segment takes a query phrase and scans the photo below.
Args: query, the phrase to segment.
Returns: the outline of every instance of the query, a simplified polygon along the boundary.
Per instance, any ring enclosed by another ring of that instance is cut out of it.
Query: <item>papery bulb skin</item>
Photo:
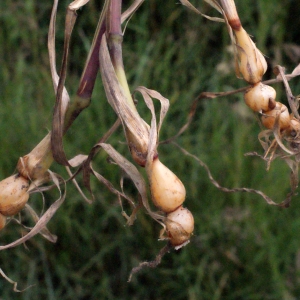
[[[273,110],[272,110],[263,114],[261,118],[262,123],[265,127],[269,129],[273,129],[277,116],[279,119],[279,126],[280,130],[284,130],[289,128],[291,123],[290,115],[287,107],[283,104],[277,101],[276,106]]]
[[[288,130],[288,135],[291,135],[289,136],[295,137],[299,135],[300,133],[300,121],[297,119],[293,117],[291,117],[290,124],[290,126]]]
[[[19,158],[17,165],[17,170],[20,175],[28,179],[34,181],[32,180],[40,179],[45,176],[45,174],[53,162],[53,158],[51,148],[51,134],[49,133],[30,153],[24,156]]]
[[[28,190],[29,186],[29,180],[17,174],[18,175],[13,175],[5,179],[0,182],[0,213],[5,216],[12,216],[18,213],[24,207],[28,200],[29,196]]]
[[[170,242],[173,246],[179,246],[184,244],[188,242],[194,230],[194,219],[192,213],[187,209],[181,206],[174,211],[168,214],[166,219],[165,222],[167,234],[169,238]]]
[[[220,0],[221,5],[224,11],[227,18],[227,20],[230,26],[233,30],[238,30],[241,28],[241,24],[236,8],[234,0]]]
[[[234,30],[234,32],[236,43],[237,54],[239,69],[239,71],[242,76],[244,80],[251,84],[255,84],[261,81],[263,76],[267,69],[267,63],[262,53],[258,50],[256,46],[245,30],[242,27],[238,30]]]
[[[1,230],[5,227],[6,223],[6,216],[4,216],[4,215],[0,213],[0,230]]]
[[[246,91],[244,95],[244,98],[246,105],[256,112],[262,112],[260,111],[266,112],[271,110],[275,108],[276,104],[275,97],[276,99],[276,92],[274,88],[270,86],[261,83],[257,83]]]
[[[169,169],[163,164],[162,164],[158,158],[155,158],[153,162],[150,166],[146,166],[146,170],[149,178],[151,194],[154,205],[164,212],[168,213],[173,211],[179,207],[185,201],[186,192],[185,188],[183,184],[177,176]]]

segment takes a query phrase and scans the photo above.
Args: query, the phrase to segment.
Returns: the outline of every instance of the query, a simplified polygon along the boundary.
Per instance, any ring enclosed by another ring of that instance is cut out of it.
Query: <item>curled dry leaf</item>
[[[274,69],[275,74],[280,74],[280,76],[284,84],[288,101],[289,105],[290,108],[295,118],[299,119],[300,121],[300,117],[298,112],[299,104],[295,97],[293,95],[289,86],[287,78],[285,74],[285,70],[284,68],[280,66],[276,66]]]
[[[58,0],[55,0],[53,6],[49,28],[48,37],[48,46],[50,62],[51,74],[55,92],[56,94],[56,99],[53,116],[51,140],[51,146],[54,159],[60,164],[68,166],[68,161],[64,152],[62,139],[65,132],[74,120],[83,109],[89,105],[90,99],[75,98],[75,106],[72,102],[70,106],[70,98],[64,85],[65,84],[70,41],[74,25],[77,17],[76,10],[84,5],[89,1],[85,0],[77,0],[72,2],[69,6],[67,10],[65,26],[65,32],[64,47],[61,71],[59,77],[56,68],[55,41],[55,25]],[[68,119],[65,120],[67,115]]]
[[[135,166],[119,153],[110,145],[105,143],[101,143],[97,145],[97,147],[101,147],[111,158],[129,177],[132,181],[136,187],[140,195],[143,205],[147,211],[148,214],[154,219],[160,223],[162,223],[160,221],[163,217],[163,216],[157,213],[153,212],[152,211],[149,205],[147,195],[147,189],[146,184],[142,176]]]
[[[122,12],[121,19],[121,23],[125,22],[128,18],[130,18],[141,5],[144,1],[145,0],[135,0],[130,6],[126,11],[125,10],[123,14]]]
[[[13,291],[16,292],[20,293],[23,292],[33,286],[35,285],[31,285],[26,288],[22,290],[18,290],[17,287],[17,282],[16,282],[11,279],[5,274],[1,268],[0,269],[0,275],[6,280],[10,283],[13,284]]]
[[[212,21],[220,22],[224,22],[224,19],[215,17],[211,17],[202,13],[196,8],[187,0],[180,0],[180,1],[182,5],[187,7],[191,10],[198,14],[199,14],[204,17]],[[219,3],[215,0],[205,0],[205,2],[209,3],[209,4],[221,13],[222,13],[222,9]]]
[[[51,233],[47,227],[46,226],[40,230],[39,234],[41,234],[44,238],[53,243],[56,243],[57,239],[57,236]],[[25,204],[27,205],[25,207],[28,212],[36,224],[38,222],[40,218],[34,210],[29,204]]]

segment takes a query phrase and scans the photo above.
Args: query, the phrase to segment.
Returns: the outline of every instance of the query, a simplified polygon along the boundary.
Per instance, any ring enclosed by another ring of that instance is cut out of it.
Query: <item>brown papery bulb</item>
[[[5,216],[12,216],[16,214],[24,207],[28,200],[29,196],[28,190],[29,186],[29,180],[17,174],[18,175],[13,175],[5,179],[0,182],[0,213]]]
[[[185,201],[186,192],[185,188],[183,184],[177,176],[169,169],[163,164],[156,157],[151,165],[145,167],[147,172],[150,184],[150,188],[153,202],[155,206],[156,206],[164,212],[168,213],[173,211],[181,205]]]
[[[289,128],[290,127],[290,123],[291,121],[289,112],[287,107],[283,104],[277,101],[276,106],[274,109],[270,111],[265,113],[261,118],[262,123],[265,127],[269,129],[273,129],[277,117],[279,118],[278,123],[279,121],[279,126],[280,130],[284,130]]]
[[[276,104],[275,97],[276,99],[276,92],[274,88],[270,86],[263,84],[260,82],[251,87],[252,88],[247,89],[244,95],[244,99],[247,106],[251,108],[253,111],[258,112],[262,111],[266,112],[271,110],[275,108]]]
[[[294,118],[292,118],[290,122],[290,131],[295,131],[293,132],[295,133],[291,134],[296,136],[300,131],[300,121],[298,119]]]
[[[0,230],[1,230],[5,227],[6,223],[6,216],[4,216],[4,215],[0,213]]]
[[[267,69],[267,63],[262,53],[258,49],[246,31],[241,27],[237,30],[234,30],[238,60],[239,70],[238,70],[244,79],[246,81],[251,84],[255,84],[261,81],[263,76]]]
[[[179,246],[184,244],[188,242],[193,232],[194,228],[194,219],[192,213],[187,209],[181,206],[174,211],[168,214],[165,223],[167,232],[170,242],[173,246]]]

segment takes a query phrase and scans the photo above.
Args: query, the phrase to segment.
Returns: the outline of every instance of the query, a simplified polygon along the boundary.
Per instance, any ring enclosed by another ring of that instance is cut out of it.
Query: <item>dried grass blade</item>
[[[48,51],[50,64],[50,68],[53,85],[55,93],[56,95],[59,78],[56,66],[56,56],[55,43],[55,39],[56,33],[55,35],[56,28],[55,30],[56,16],[57,12],[58,0],[54,0],[53,5],[50,21],[48,33]],[[68,94],[65,88],[64,90],[64,97],[68,97]]]
[[[279,130],[279,126],[277,125],[278,128],[275,128],[274,129],[273,133],[276,140],[281,149],[287,153],[291,155],[295,155],[296,153],[287,148],[282,142],[282,138],[281,138]],[[274,126],[275,127],[276,127],[276,122]],[[277,123],[279,123],[278,121]],[[278,119],[279,121],[279,118]]]
[[[51,144],[54,159],[59,163],[66,166],[69,166],[63,147],[64,122],[66,111],[65,107],[67,107],[69,103],[69,99],[63,98],[63,93],[64,87],[67,71],[67,65],[69,52],[69,48],[72,31],[77,17],[76,11],[69,8],[67,10],[65,25],[65,31],[64,46],[62,64],[57,90],[56,96],[56,100],[54,108],[52,127]]]
[[[91,204],[93,203],[93,199],[89,199],[88,196],[87,198],[77,182],[75,178],[78,173],[83,169],[81,168],[75,172],[75,174],[72,173],[69,167],[66,167],[67,172],[70,177],[68,180],[71,180],[74,185],[82,197],[87,203]]]
[[[300,76],[300,64],[298,64],[294,69],[291,74],[294,75],[298,76],[299,74]]]
[[[289,85],[285,74],[284,72],[284,68],[280,66],[276,66],[275,71],[275,72],[279,72],[280,75],[282,79],[283,83],[285,87],[287,97],[289,105],[295,117],[299,120],[300,118],[297,107],[298,103],[295,103],[295,98],[292,93]]]
[[[143,205],[151,217],[159,222],[158,220],[162,219],[161,215],[152,211],[149,205],[147,194],[147,189],[146,184],[143,177],[135,166],[119,153],[110,145],[105,143],[101,143],[97,145],[102,148],[126,174],[130,177],[137,189],[141,197]]]
[[[220,22],[224,22],[224,19],[215,17],[211,17],[202,13],[189,2],[190,1],[184,0],[180,0],[180,1],[182,5],[187,7],[196,13],[199,14],[204,17],[212,21]],[[206,0],[204,1],[208,3],[222,14],[222,9],[220,6],[217,2],[217,1],[210,0]]]
[[[102,143],[107,141],[107,140],[115,131],[121,124],[121,120],[118,118],[112,126],[105,134],[91,150],[86,160],[82,166],[83,178],[83,183],[90,193],[92,197],[94,200],[94,196],[91,189],[90,184],[90,178],[91,162],[94,157],[99,150],[99,148],[97,144]]]
[[[31,285],[26,288],[22,290],[18,290],[17,287],[17,282],[16,282],[11,279],[5,274],[1,268],[0,269],[0,275],[6,280],[10,283],[13,284],[13,291],[16,292],[20,293],[23,292],[28,289],[34,286],[35,285]]]
[[[138,212],[134,209],[131,215],[132,216],[128,216],[123,209],[123,207],[121,199],[122,198],[126,199],[129,203],[135,207],[134,203],[131,198],[126,195],[125,193],[121,192],[114,187],[112,183],[100,174],[93,169],[91,165],[90,169],[93,175],[102,183],[108,188],[110,192],[117,195],[120,205],[122,209],[122,215],[126,217],[127,221],[127,225],[133,225],[136,216],[136,212]]]
[[[155,117],[155,113],[154,108],[152,102],[153,102],[151,98],[153,98],[159,100],[161,104],[160,117],[157,129],[158,133],[160,131],[163,121],[168,111],[169,107],[169,100],[163,96],[158,92],[157,91],[140,86],[136,88],[136,91],[138,91],[142,94],[144,99],[147,106],[150,110],[153,116],[154,115]]]
[[[49,231],[47,227],[43,227],[45,228],[42,228],[40,232],[39,232],[44,238],[53,243],[56,243],[57,239],[57,236],[53,234]],[[25,206],[27,210],[33,219],[36,224],[38,222],[40,218],[39,217],[33,209],[29,204],[26,204]]]
[[[258,136],[258,139],[262,147],[265,151],[268,151],[271,143],[272,143],[271,139],[269,138],[273,135],[273,131],[271,130],[264,130],[260,132]]]
[[[136,88],[135,92],[140,92],[142,95],[145,102],[151,113],[151,122],[149,138],[148,149],[147,163],[150,164],[153,162],[153,158],[156,154],[159,131],[160,131],[162,124],[163,121],[169,108],[169,100],[161,95],[161,94],[154,90],[151,90],[141,86],[137,88]],[[152,98],[159,100],[161,104],[160,117],[159,122],[157,127],[157,124],[156,119],[155,110]]]
[[[123,12],[121,16],[121,23],[123,23],[134,14],[136,10],[140,7],[145,0],[135,0],[126,11]]]
[[[99,55],[100,59],[100,68],[103,84],[108,102],[121,120],[128,144],[132,154],[134,156],[138,159],[140,164],[144,164],[146,159],[147,151],[149,140],[149,125],[141,118],[136,109],[131,107],[129,103],[131,100],[127,99],[124,90],[119,82],[112,63],[109,53],[106,38],[104,35],[100,47],[100,51]]]
[[[75,11],[79,9],[90,1],[91,0],[77,0],[73,1],[73,2],[69,4],[68,9],[75,12]]]

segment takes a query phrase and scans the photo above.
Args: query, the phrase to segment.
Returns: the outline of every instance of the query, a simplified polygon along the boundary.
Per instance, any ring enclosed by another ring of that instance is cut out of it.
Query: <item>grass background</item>
[[[141,261],[153,259],[164,243],[157,241],[160,228],[145,212],[140,212],[134,226],[127,227],[116,198],[99,183],[92,181],[96,201],[91,205],[85,203],[72,185],[68,186],[68,198],[49,224],[49,229],[58,235],[58,243],[51,244],[38,235],[23,246],[1,252],[0,267],[9,277],[18,282],[20,289],[33,284],[31,288],[21,294],[13,293],[11,284],[0,278],[0,299],[246,299],[300,299],[300,241],[299,196],[295,197],[289,210],[269,206],[258,196],[247,194],[226,194],[216,189],[209,181],[206,173],[196,162],[171,145],[161,145],[159,149],[161,160],[182,179],[187,189],[186,206],[193,212],[195,219],[195,233],[189,245],[181,250],[167,254],[158,268],[144,270],[127,283],[129,271]],[[157,90],[169,99],[171,106],[161,132],[161,140],[173,136],[186,121],[191,104],[199,93],[205,91],[226,91],[245,86],[244,82],[235,78],[229,40],[224,24],[214,23],[194,14],[174,1],[149,0],[145,2],[128,24],[124,39],[124,62],[129,82],[133,90],[138,84]],[[54,99],[47,53],[47,33],[52,1],[15,1],[1,0],[0,7],[0,89],[1,94],[0,119],[0,177],[5,178],[14,172],[18,158],[29,152],[49,130]],[[206,162],[217,180],[226,187],[249,187],[260,189],[279,202],[289,190],[289,170],[281,161],[275,162],[267,173],[264,164],[259,158],[245,157],[244,152],[262,151],[257,138],[260,129],[255,117],[244,105],[242,94],[225,98],[201,101],[198,106],[195,118],[189,129],[176,142]],[[299,53],[287,51],[289,45],[299,43],[300,29],[300,5],[298,0],[245,0],[236,2],[244,26],[268,58],[269,71],[264,78],[272,77],[272,67],[279,64],[285,66],[290,73],[299,60]],[[87,152],[115,121],[115,115],[106,102],[100,78],[96,85],[91,106],[77,119],[65,138],[65,147],[69,157]],[[102,3],[92,1],[79,12],[79,18],[73,36],[67,87],[71,95],[75,93]],[[94,167],[117,185],[122,174],[116,166],[107,163],[105,154],[100,154],[95,160]],[[58,65],[62,50],[64,15],[68,1],[60,1],[58,17],[57,43]],[[21,236],[20,228],[11,222],[0,234],[1,244],[5,244]],[[124,155],[128,155],[120,129],[109,141]],[[217,16],[216,12],[202,1],[194,0],[194,4],[206,14]],[[286,104],[285,94],[281,84],[276,84],[277,100]],[[299,94],[300,84],[297,78],[290,83],[294,94]],[[38,195],[30,198],[30,203],[38,208],[42,198]],[[52,203],[58,195],[50,191],[46,196],[46,204]],[[54,164],[53,169],[67,177],[63,168]],[[130,183],[126,181],[126,190],[135,195]],[[146,116],[147,112],[141,107],[142,114]]]

